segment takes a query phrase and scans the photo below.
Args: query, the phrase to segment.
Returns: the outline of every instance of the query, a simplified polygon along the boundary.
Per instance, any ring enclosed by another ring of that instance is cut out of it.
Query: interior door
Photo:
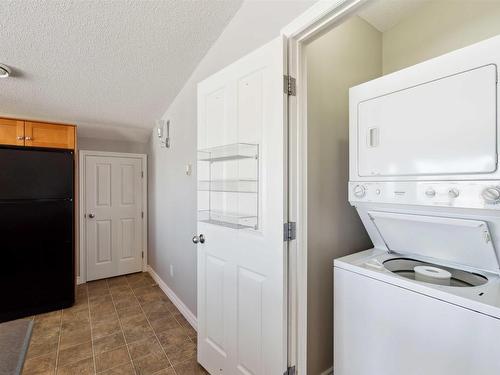
[[[142,159],[131,157],[97,156],[85,156],[85,210],[87,269],[87,281],[130,273],[142,271],[142,239],[143,235],[142,214]]]
[[[286,99],[283,88],[283,78],[285,66],[284,41],[278,38],[198,84],[198,234],[192,241],[198,242],[198,361],[212,374],[283,374],[287,364],[287,324],[286,243],[283,238],[283,226],[285,219],[286,167]]]
[[[0,118],[0,144],[7,145],[11,145],[24,146],[24,121],[11,119],[6,119]]]

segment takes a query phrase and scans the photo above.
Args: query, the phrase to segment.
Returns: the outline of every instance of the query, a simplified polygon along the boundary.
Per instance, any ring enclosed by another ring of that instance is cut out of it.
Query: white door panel
[[[358,159],[360,176],[409,176],[467,174],[476,173],[490,173],[496,170],[497,151],[496,146],[496,81],[497,73],[495,65],[487,65],[478,68],[366,100],[358,103]]]
[[[284,113],[286,102],[283,92],[284,57],[283,39],[279,38],[236,62],[198,85],[198,187],[199,233],[205,236],[206,242],[198,245],[198,361],[212,374],[282,374],[286,367],[286,248],[283,239],[283,224],[285,220],[285,158],[286,130]]]
[[[115,276],[128,273],[142,271],[142,180],[141,176],[142,168],[142,160],[138,158],[91,156],[86,156],[85,165],[86,240],[87,268],[87,280],[91,280]]]

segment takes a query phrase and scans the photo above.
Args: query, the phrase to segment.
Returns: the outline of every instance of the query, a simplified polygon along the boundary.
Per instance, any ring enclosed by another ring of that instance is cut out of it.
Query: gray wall
[[[308,127],[307,131],[308,153],[308,177],[307,181],[308,219],[308,263],[307,360],[308,374],[317,375],[330,368],[333,361],[333,270],[332,259],[370,248],[372,245],[356,212],[348,202],[348,134],[349,124],[348,107],[348,89],[354,85],[379,77],[382,71],[382,34],[361,18],[354,17],[308,45],[306,49],[308,89]]]
[[[201,62],[163,117],[171,120],[171,131],[172,145],[170,149],[160,148],[153,131],[149,149],[149,262],[151,266],[192,312],[196,315],[196,247],[190,240],[196,232],[196,172],[189,176],[185,175],[185,166],[189,163],[196,167],[196,154],[197,108],[196,91],[197,83],[234,61],[278,36],[280,29],[313,4],[315,1],[246,1]],[[174,276],[170,276],[170,264],[174,269]]]

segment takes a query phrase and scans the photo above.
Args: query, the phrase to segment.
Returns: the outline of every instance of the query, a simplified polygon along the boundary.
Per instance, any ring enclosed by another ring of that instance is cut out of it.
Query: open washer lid
[[[500,268],[497,256],[487,222],[479,220],[462,219],[376,211],[368,211],[369,216],[389,250],[401,254],[409,255],[413,254],[424,258],[443,261],[449,263],[471,267],[491,272],[498,273]]]

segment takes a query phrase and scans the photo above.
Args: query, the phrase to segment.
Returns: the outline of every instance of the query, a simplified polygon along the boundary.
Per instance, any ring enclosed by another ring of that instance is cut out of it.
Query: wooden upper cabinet
[[[75,126],[69,125],[52,124],[39,122],[33,122],[25,121],[25,146],[54,148],[75,149],[75,136],[76,130]]]
[[[13,145],[24,146],[24,121],[20,120],[10,119],[6,119],[0,118],[0,144]]]

